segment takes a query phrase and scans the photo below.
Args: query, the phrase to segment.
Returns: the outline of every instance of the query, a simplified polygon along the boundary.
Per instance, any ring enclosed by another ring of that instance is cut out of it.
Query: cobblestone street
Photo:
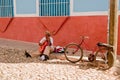
[[[67,64],[63,62],[62,63],[58,62],[53,62],[53,61],[52,59],[50,63],[50,61],[45,62],[33,63],[35,62],[31,63],[0,63],[1,67],[0,68],[0,80],[116,80],[116,78],[112,73],[110,70],[106,71],[103,71],[90,68],[88,69],[80,69],[78,65],[67,63]]]
[[[54,58],[47,61],[41,61],[37,58],[26,58],[24,54],[24,49],[29,48],[26,50],[32,50],[34,46],[34,48],[36,48],[35,45],[34,45],[30,43],[23,43],[16,41],[12,41],[8,40],[8,41],[1,39],[0,42],[0,80],[120,80],[120,78],[117,79],[118,76],[114,75],[114,71],[117,69],[114,67],[110,69],[105,71],[99,70],[98,71],[96,67],[92,67],[84,66],[87,64],[82,64],[81,62],[76,64],[71,63],[65,60],[55,59]],[[57,54],[56,56],[58,56]]]

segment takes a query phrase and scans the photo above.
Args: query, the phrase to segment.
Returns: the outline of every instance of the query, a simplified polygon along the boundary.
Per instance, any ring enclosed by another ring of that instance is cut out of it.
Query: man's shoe
[[[43,56],[40,56],[40,58],[43,62],[45,59],[45,55],[41,55]]]
[[[49,56],[44,54],[45,55],[45,59],[48,60],[49,60]]]
[[[40,56],[40,59],[43,61],[47,61],[49,58],[47,55],[43,54]]]

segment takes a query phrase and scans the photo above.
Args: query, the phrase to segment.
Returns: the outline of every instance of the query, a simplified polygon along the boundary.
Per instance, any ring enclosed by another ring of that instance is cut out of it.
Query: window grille
[[[12,17],[13,15],[13,0],[0,0],[0,17]]]
[[[69,3],[70,5],[70,0],[39,0],[39,15],[42,16],[69,16],[70,12],[70,8]]]

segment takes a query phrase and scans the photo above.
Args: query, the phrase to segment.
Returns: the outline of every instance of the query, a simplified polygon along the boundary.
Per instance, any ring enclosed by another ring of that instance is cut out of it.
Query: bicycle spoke
[[[83,53],[80,47],[76,44],[70,44],[66,46],[65,52],[65,56],[67,60],[74,63],[75,62],[77,62],[81,60],[83,55]]]

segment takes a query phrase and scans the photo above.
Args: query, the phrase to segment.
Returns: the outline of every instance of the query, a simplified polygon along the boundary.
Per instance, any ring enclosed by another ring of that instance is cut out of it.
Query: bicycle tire
[[[108,69],[112,67],[113,67],[115,60],[115,59],[114,55],[112,51],[110,51],[107,53],[107,57],[108,63],[106,63],[110,66],[109,67]]]
[[[102,59],[105,65],[106,63],[107,65],[107,67],[104,67],[100,69],[106,70],[110,69],[114,64],[115,58],[114,60],[114,55],[112,51],[106,49],[101,49],[99,50],[95,53],[94,62],[97,62],[97,57],[99,57],[99,53],[102,54],[104,54],[104,57],[107,59],[102,58]],[[103,50],[107,51],[105,53],[101,53],[102,50]],[[105,57],[105,55],[106,55],[106,56]]]
[[[70,43],[72,44],[68,44],[65,48],[65,50],[64,54],[66,59],[70,62],[74,63],[78,62],[82,59],[83,55],[83,51],[81,47],[77,44],[75,43]]]

